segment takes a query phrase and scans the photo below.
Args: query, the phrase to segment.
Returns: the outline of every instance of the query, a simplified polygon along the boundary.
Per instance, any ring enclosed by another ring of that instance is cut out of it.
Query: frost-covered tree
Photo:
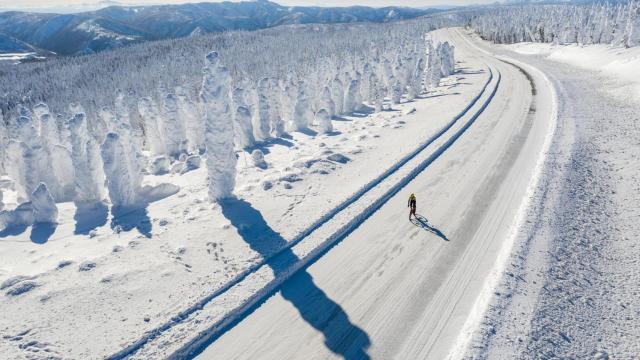
[[[23,116],[19,117],[14,129],[16,138],[10,140],[7,147],[7,162],[9,165],[7,171],[10,177],[14,179],[19,201],[26,201],[41,181],[57,185],[57,181],[54,176],[50,160],[50,155],[42,145],[31,117],[25,116],[30,114],[23,111]]]
[[[180,120],[178,112],[178,101],[177,96],[171,93],[167,93],[163,99],[163,107],[162,126],[160,127],[162,130],[162,136],[164,139],[167,155],[176,158],[187,151],[187,142],[183,125]]]
[[[318,104],[319,109],[324,109],[329,115],[331,117],[336,115],[335,104],[332,98],[331,90],[329,86],[325,86],[322,91],[320,100],[319,101],[319,106]]]
[[[270,138],[271,128],[271,118],[272,112],[270,102],[270,94],[271,90],[270,86],[270,82],[268,78],[264,78],[259,81],[257,91],[257,110],[258,120],[257,137],[262,140]]]
[[[148,97],[142,97],[138,103],[138,111],[143,120],[145,129],[146,141],[150,151],[154,155],[161,155],[166,153],[166,149],[164,143],[164,139],[161,133],[162,133],[160,129],[161,123],[158,112],[158,107],[152,98]]]
[[[235,141],[236,146],[240,148],[248,148],[255,145],[255,139],[253,134],[252,117],[251,111],[247,105],[244,94],[246,92],[241,88],[236,88],[232,94],[233,104],[235,108],[233,120],[234,121]]]
[[[56,202],[70,197],[79,202],[101,199],[103,177],[115,174],[105,174],[98,144],[106,144],[106,150],[122,147],[125,151],[117,153],[130,181],[117,184],[141,184],[142,170],[147,167],[154,173],[166,171],[168,159],[186,159],[203,148],[206,121],[227,121],[227,126],[235,126],[235,142],[238,147],[252,147],[255,142],[285,135],[285,130],[302,130],[315,125],[325,128],[324,111],[331,117],[353,112],[366,100],[379,112],[386,97],[396,103],[407,92],[419,92],[417,80],[431,63],[423,61],[422,69],[417,65],[425,52],[421,34],[439,27],[464,24],[471,15],[450,14],[411,21],[376,25],[358,24],[301,26],[294,32],[281,28],[251,32],[231,32],[194,38],[154,42],[83,57],[50,59],[46,64],[23,64],[8,71],[0,63],[0,81],[3,85],[3,100],[0,105],[4,120],[0,126],[0,146],[3,156],[0,173],[9,175],[14,181],[22,199],[28,199],[39,182],[44,182]],[[218,76],[210,74],[202,78],[202,67],[211,68],[210,62],[199,55],[202,48],[213,45],[223,51],[233,69],[225,72],[228,82],[225,86],[227,112],[219,119],[203,114],[219,108],[207,102],[206,79]],[[231,88],[244,88],[244,104],[229,100]],[[232,145],[220,154],[222,169],[230,169]],[[216,133],[219,142],[234,141]],[[117,141],[112,137],[106,142],[108,132],[117,134]],[[234,186],[221,186],[227,195]],[[78,178],[89,179],[87,184],[78,184]],[[147,149],[155,160],[146,161]],[[157,73],[163,73],[162,82],[158,84]],[[84,113],[82,122],[75,117]]]
[[[203,70],[204,75],[202,83],[201,98],[204,104],[205,142],[206,146],[209,189],[209,197],[211,201],[216,201],[233,196],[233,191],[235,184],[236,164],[237,160],[234,150],[234,135],[233,120],[230,108],[230,96],[229,91],[230,83],[229,70],[221,64],[218,52],[211,52],[206,57],[206,64]]]
[[[293,110],[292,121],[290,128],[294,131],[298,131],[307,129],[311,123],[313,118],[313,114],[311,110],[310,102],[306,92],[305,85],[301,80],[297,85],[297,95],[295,103]]]
[[[204,125],[202,122],[202,117],[199,113],[198,108],[184,87],[178,86],[176,89],[176,93],[179,118],[184,128],[186,138],[188,142],[188,146],[187,148],[189,152],[197,152],[199,149],[204,148]]]
[[[101,148],[101,152],[104,172],[106,176],[106,181],[110,200],[113,206],[117,208],[132,208],[140,205],[141,201],[140,197],[141,181],[139,174],[133,173],[128,165],[127,150],[121,140],[119,134],[111,132],[107,134]]]
[[[344,94],[345,94],[343,82],[337,77],[332,80],[331,85],[332,98],[334,101],[335,113],[340,114],[344,113]]]
[[[18,197],[18,202],[23,202],[27,200],[29,195],[35,188],[33,172],[35,168],[32,157],[30,154],[28,146],[23,142],[14,139],[10,139],[7,145],[6,152],[7,173],[14,181],[14,188]]]
[[[332,127],[331,117],[329,114],[329,112],[324,109],[320,109],[315,115],[318,131],[318,132],[323,134],[330,133],[333,131],[333,125]]]
[[[33,212],[33,219],[34,223],[57,223],[58,210],[52,195],[50,193],[44,183],[40,183],[31,195],[31,201]]]
[[[270,121],[271,135],[275,137],[282,137],[285,133],[286,124],[282,113],[281,94],[281,90],[279,82],[274,78],[270,78],[270,84],[269,82],[270,89],[269,93],[270,115],[269,114]]]
[[[413,71],[409,80],[408,89],[408,99],[410,100],[414,99],[421,93],[422,89],[422,81],[424,74],[425,69],[424,68],[424,61],[421,57],[416,63]]]
[[[7,127],[5,123],[3,114],[0,109],[0,174],[6,173],[5,160],[7,152],[7,144],[8,140]]]
[[[383,110],[384,95],[383,94],[384,89],[381,87],[381,83],[373,72],[370,77],[370,92],[369,97],[373,103],[375,112],[379,112]]]
[[[402,86],[400,82],[397,78],[394,77],[394,81],[391,85],[391,94],[390,92],[391,100],[392,104],[399,104],[401,101],[403,90]]]
[[[441,72],[442,76],[448,76],[454,73],[455,69],[454,47],[447,42],[443,42],[438,45],[437,52],[440,62]]]
[[[483,38],[498,43],[534,42],[555,43],[603,44],[631,47],[640,44],[640,35],[636,30],[640,22],[640,4],[637,0],[626,2],[607,2],[579,5],[564,4],[560,5],[544,4],[532,4],[513,6],[493,7],[480,12],[471,19],[470,24]]]
[[[430,38],[426,40],[427,46],[427,56],[428,62],[427,71],[425,79],[426,86],[428,90],[435,88],[439,86],[440,79],[442,78],[442,72],[441,60]]]
[[[357,72],[353,79],[350,80],[347,89],[345,93],[343,105],[343,111],[346,113],[352,113],[357,110],[361,107],[362,101],[360,93],[360,80],[361,76]]]
[[[86,121],[85,113],[77,113],[69,122],[71,149],[71,156],[72,168],[68,170],[74,174],[74,188],[75,194],[74,201],[76,204],[85,203],[93,203],[101,201],[104,196],[104,174],[98,145],[94,138],[89,136]],[[118,159],[122,161],[126,159]]]

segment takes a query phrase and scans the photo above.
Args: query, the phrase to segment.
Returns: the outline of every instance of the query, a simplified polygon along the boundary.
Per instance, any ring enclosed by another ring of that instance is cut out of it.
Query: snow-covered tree
[[[437,52],[440,59],[441,72],[442,76],[448,76],[454,73],[455,69],[454,47],[447,42],[443,42],[438,45]]]
[[[271,128],[271,118],[272,112],[270,102],[270,94],[271,90],[270,86],[270,82],[268,78],[264,78],[259,81],[257,91],[257,110],[258,120],[257,137],[262,140],[270,138]]]
[[[325,86],[322,91],[321,97],[319,101],[319,106],[318,104],[319,109],[324,109],[329,115],[331,117],[336,115],[335,104],[332,98],[331,90],[329,86]]]
[[[304,130],[308,128],[313,118],[313,114],[311,110],[310,102],[306,92],[305,85],[301,80],[297,85],[297,95],[293,111],[291,127],[292,131],[297,131]]]
[[[334,102],[335,112],[336,114],[340,114],[344,113],[344,96],[345,92],[343,82],[336,76],[331,83],[331,90],[332,94],[331,98],[332,98]]]
[[[233,196],[233,191],[235,184],[236,164],[237,160],[234,150],[234,136],[233,119],[230,107],[230,79],[228,69],[222,65],[217,52],[210,52],[206,57],[202,84],[201,97],[204,107],[205,138],[209,187],[209,197],[211,201],[216,201]]]
[[[606,2],[580,5],[562,4],[532,4],[489,8],[477,14],[471,19],[470,24],[483,38],[498,43],[534,42],[555,43],[603,44],[631,47],[640,44],[640,34],[636,31],[640,21],[640,6],[637,0],[626,2]]]
[[[102,200],[104,196],[104,191],[103,187],[104,179],[104,174],[98,145],[93,137],[89,136],[86,121],[85,113],[77,113],[69,122],[71,149],[71,156],[72,168],[67,170],[74,174],[74,187],[75,195],[74,200],[77,204],[84,203],[94,203]]]
[[[188,141],[188,152],[197,152],[199,149],[204,148],[204,125],[202,122],[202,117],[199,113],[197,105],[191,99],[185,87],[178,86],[176,89],[176,93],[179,118],[182,124],[185,132],[185,137]]]
[[[331,121],[331,117],[329,114],[329,112],[324,109],[320,109],[315,115],[316,121],[318,128],[318,132],[323,134],[330,133],[333,131],[333,127]]]
[[[356,75],[349,82],[349,84],[345,93],[343,105],[343,111],[346,113],[352,113],[360,108],[362,103],[362,100],[360,92],[360,74],[356,72]]]
[[[178,112],[178,100],[175,94],[169,93],[163,97],[163,107],[162,126],[160,127],[165,144],[166,151],[169,156],[176,158],[187,151],[187,142],[183,125],[180,120]]]
[[[34,223],[57,223],[58,210],[52,195],[50,193],[44,183],[39,183],[39,184],[31,195],[31,200],[33,212],[33,219]]]
[[[142,97],[138,103],[138,111],[143,120],[144,124],[147,146],[148,144],[149,149],[153,155],[161,155],[166,153],[166,149],[164,143],[164,139],[161,133],[162,133],[160,129],[161,123],[158,112],[158,108],[153,99],[149,97]]]
[[[240,148],[247,148],[255,145],[255,139],[253,134],[252,115],[250,110],[245,100],[244,89],[240,88],[236,88],[232,93],[233,103],[235,110],[233,120],[234,118],[235,144]]]
[[[119,208],[132,208],[140,205],[141,201],[140,197],[141,181],[139,174],[133,173],[128,164],[129,161],[126,152],[127,151],[120,138],[119,134],[111,132],[107,134],[101,148],[102,161],[110,200],[113,206]]]
[[[270,89],[268,99],[269,97],[270,111],[270,121],[271,135],[275,137],[282,137],[285,133],[286,124],[282,114],[281,93],[280,85],[278,81],[274,78],[270,78],[270,84],[269,82]]]
[[[415,67],[411,75],[408,86],[408,97],[410,100],[414,99],[421,93],[422,89],[422,81],[424,74],[425,69],[424,68],[424,61],[421,57],[415,64]]]

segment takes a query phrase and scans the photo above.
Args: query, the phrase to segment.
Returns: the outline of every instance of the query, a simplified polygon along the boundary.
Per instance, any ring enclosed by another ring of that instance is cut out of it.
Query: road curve
[[[456,57],[462,69],[484,63],[500,75],[495,96],[488,98],[488,104],[451,145],[408,184],[341,242],[312,264],[287,280],[276,292],[230,328],[199,351],[196,357],[202,359],[291,359],[360,358],[442,359],[463,342],[460,334],[478,315],[477,299],[482,294],[509,247],[510,238],[517,216],[535,173],[549,129],[553,97],[542,80],[529,72],[479,51],[470,44],[460,30],[446,29],[436,34],[456,45]],[[420,220],[411,222],[407,218],[406,198],[411,191],[417,195]]]

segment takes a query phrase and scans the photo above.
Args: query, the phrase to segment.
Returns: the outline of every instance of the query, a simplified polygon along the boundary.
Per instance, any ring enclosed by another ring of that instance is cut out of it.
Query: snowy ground
[[[491,305],[467,354],[468,358],[504,359],[523,358],[635,359],[640,353],[640,247],[636,241],[640,236],[640,195],[640,120],[639,53],[637,48],[624,49],[601,46],[564,46],[537,44],[519,44],[499,47],[481,43],[487,50],[532,64],[547,73],[558,93],[559,105],[558,126],[540,185],[535,192],[525,225],[518,234],[515,249],[504,276],[491,301]]]
[[[96,358],[129,356],[156,357],[170,354],[217,322],[222,322],[258,294],[291,271],[265,273],[265,261],[302,238],[311,239],[300,243],[306,254],[325,244],[330,235],[343,227],[343,223],[325,225],[317,235],[302,237],[361,196],[374,185],[391,176],[407,176],[395,167],[411,159],[411,153],[423,146],[479,96],[488,84],[489,66],[470,56],[459,61],[459,73],[444,80],[439,89],[420,99],[374,115],[362,114],[333,121],[335,132],[329,135],[294,133],[291,138],[278,140],[262,146],[268,167],[264,169],[253,166],[247,153],[239,155],[238,200],[212,207],[206,200],[205,169],[199,169],[180,175],[146,176],[145,184],[173,183],[181,187],[177,194],[151,204],[145,210],[115,217],[105,209],[96,209],[91,216],[77,216],[73,203],[60,204],[59,225],[55,228],[28,228],[0,235],[0,305],[4,314],[0,321],[0,352],[11,358]],[[212,312],[199,311],[207,303]],[[3,201],[11,206],[10,193]]]

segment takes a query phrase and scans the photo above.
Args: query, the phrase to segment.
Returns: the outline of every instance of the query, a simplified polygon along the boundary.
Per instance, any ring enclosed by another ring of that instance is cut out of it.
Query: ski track
[[[202,308],[214,299],[245,280],[252,274],[272,261],[298,244],[319,228],[326,224],[339,213],[352,205],[407,164],[454,127],[458,121],[466,115],[486,93],[487,88],[494,79],[493,71],[487,66],[489,77],[481,90],[464,109],[439,131],[414,150],[408,154],[378,177],[371,181],[354,194],[323,216],[280,250],[251,267],[217,290],[188,308],[175,315],[167,322],[158,327],[120,351],[111,355],[106,359],[115,360],[126,358],[134,354],[146,344]],[[294,273],[326,251],[330,247],[347,235],[401,189],[416,175],[422,171],[445,151],[467,130],[490,103],[500,84],[502,74],[498,73],[498,79],[488,99],[484,102],[479,110],[475,112],[462,128],[455,133],[428,158],[416,167],[375,202],[367,207],[362,213],[353,218],[353,221],[342,227],[330,236],[306,258],[294,265],[295,269],[288,270],[286,276],[281,276],[247,301],[240,309],[231,312],[212,327],[213,329],[205,336],[198,336],[194,343],[200,343],[203,338],[214,337],[220,330],[240,316]],[[193,352],[193,345],[188,345],[175,353],[172,357],[181,357],[185,354]]]

